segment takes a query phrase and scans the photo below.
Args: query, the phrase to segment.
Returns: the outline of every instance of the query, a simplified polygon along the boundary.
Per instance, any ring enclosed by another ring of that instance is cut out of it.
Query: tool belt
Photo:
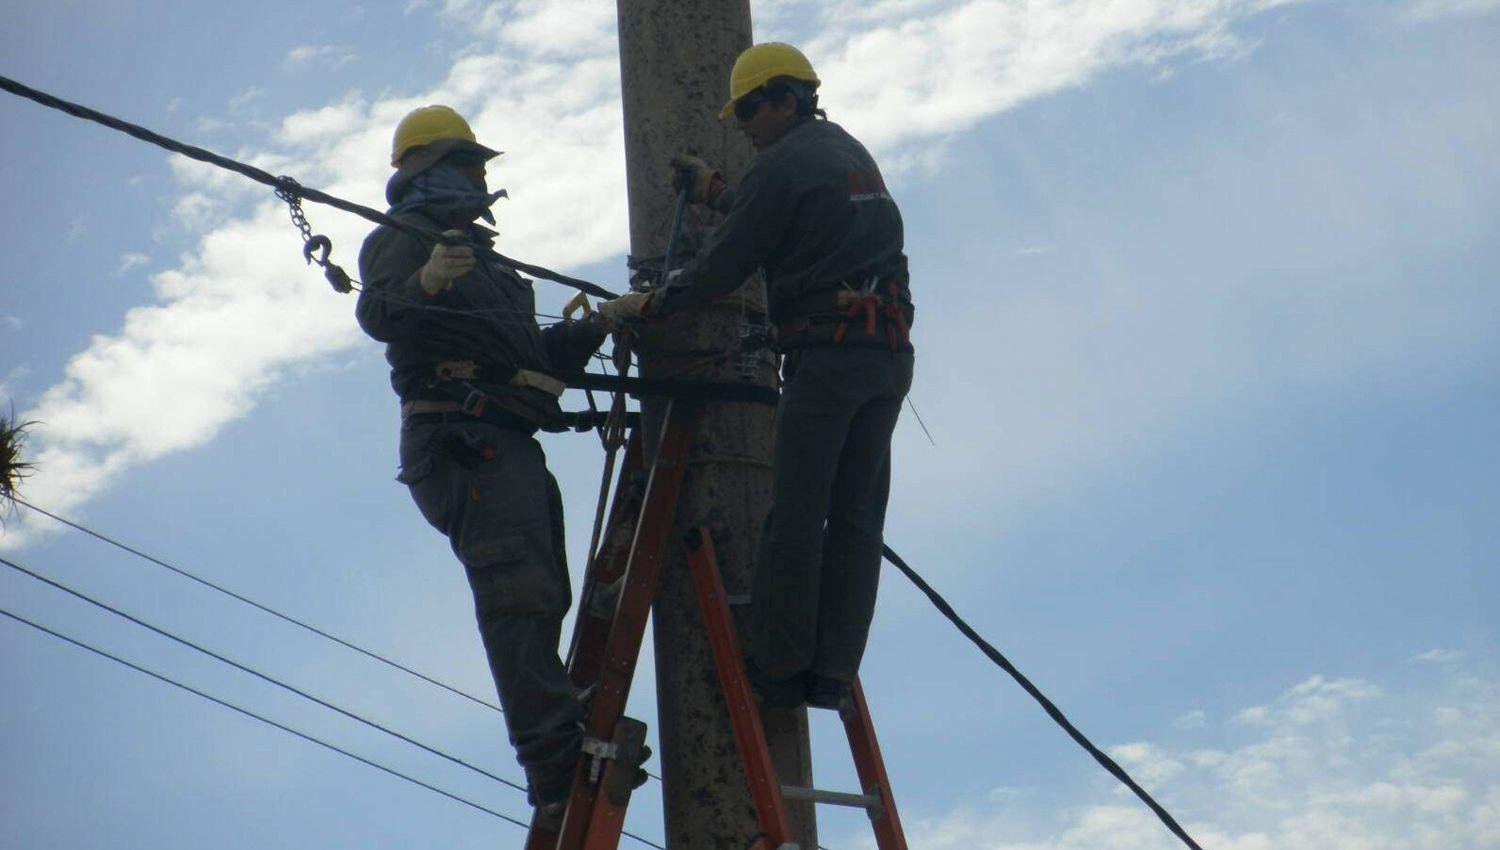
[[[401,415],[403,423],[413,425],[481,422],[509,429],[533,433],[538,430],[539,424],[531,421],[518,414],[497,405],[483,404],[477,409],[459,402],[421,400],[412,400],[401,403]]]
[[[422,424],[481,421],[504,427],[533,432],[540,428],[557,431],[562,428],[555,400],[567,388],[564,383],[550,376],[526,369],[482,363],[474,360],[441,361],[432,366],[425,393],[436,397],[410,399],[402,403],[402,422]],[[494,387],[536,390],[546,394],[549,400],[542,402],[532,393],[482,389],[473,382],[481,382]]]
[[[837,291],[834,301],[835,310],[811,312],[775,326],[774,345],[780,351],[810,348],[843,347],[881,348],[896,352],[912,352],[907,312],[909,305],[900,299],[900,290],[895,280],[885,281],[883,294],[875,287],[859,290],[848,288]],[[849,338],[850,326],[863,329],[863,337]],[[818,329],[833,326],[832,334],[820,333]]]

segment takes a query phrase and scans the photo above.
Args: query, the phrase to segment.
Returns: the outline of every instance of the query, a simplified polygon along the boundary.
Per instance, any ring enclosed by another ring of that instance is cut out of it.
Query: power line
[[[375,768],[480,811],[529,830],[529,825],[519,820],[405,774],[271,719],[209,694],[88,644],[41,625],[0,607],[0,614],[64,641],[212,702]],[[657,848],[662,846],[642,839],[637,839]]]
[[[1128,775],[1122,767],[1092,743],[1081,731],[1077,729],[1054,703],[1048,698],[999,651],[982,637],[958,615],[948,602],[939,594],[896,553],[888,546],[883,546],[884,557],[906,575],[952,623],[992,661],[1011,676],[1033,699],[1037,701],[1051,718],[1104,768],[1128,788],[1149,807],[1171,832],[1193,850],[1202,850],[1166,809]]]
[[[289,178],[280,178],[258,168],[160,134],[146,128],[32,88],[11,78],[0,76],[0,89],[78,118],[97,123],[162,148],[242,175],[254,181],[289,194],[349,212],[373,222],[431,241],[446,242],[454,241],[437,232],[415,227],[370,208],[297,183]],[[617,295],[593,283],[513,259],[480,245],[476,251],[518,271],[578,289],[599,298],[614,299]]]
[[[278,611],[229,589],[83,525],[30,503],[19,496],[14,496],[16,503],[114,547],[157,565],[263,612],[436,686],[497,712],[504,712],[501,707],[374,652],[331,634],[317,627]]]
[[[337,712],[522,792],[527,790],[523,787],[356,715],[162,630],[31,571],[0,556],[0,563],[120,616],[148,629],[286,689]],[[419,785],[447,797],[528,829],[528,824],[457,796],[240,707],[35,623],[1,608],[0,613],[66,641],[214,702]],[[666,850],[662,845],[623,829],[621,834],[658,850]]]
[[[475,765],[423,743],[277,679],[160,628],[7,559],[0,556],[0,563],[39,581],[160,635],[340,714],[507,786],[525,793],[527,789],[523,786]]]

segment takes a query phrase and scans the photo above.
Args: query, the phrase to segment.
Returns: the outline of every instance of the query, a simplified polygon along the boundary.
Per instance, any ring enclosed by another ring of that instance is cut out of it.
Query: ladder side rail
[[[633,429],[626,446],[626,453],[616,485],[606,530],[597,553],[592,553],[584,580],[566,663],[573,685],[581,690],[596,685],[611,621],[608,617],[598,616],[593,610],[593,596],[599,588],[619,578],[627,567],[644,497],[634,482],[643,467],[641,437],[637,429]]]
[[[878,796],[881,802],[879,809],[870,811],[872,827],[875,833],[879,850],[906,850],[907,846],[893,794],[861,682],[857,678],[852,686],[850,698],[840,712],[861,786],[866,795]]]
[[[692,445],[697,431],[700,405],[675,399],[669,405],[659,446],[647,486],[623,582],[605,645],[596,689],[586,718],[585,736],[610,742],[625,708],[672,527]],[[597,783],[591,781],[592,760],[581,757],[575,773],[572,795],[555,846],[559,850],[577,850],[616,846],[619,838],[618,827],[623,822],[624,806],[612,802],[598,789],[616,784],[617,760],[607,759]],[[589,845],[584,844],[595,824],[599,830]]]
[[[763,837],[770,847],[777,848],[792,841],[791,829],[759,713],[754,700],[734,630],[729,606],[711,537],[707,529],[699,528],[688,532],[685,540],[694,583],[739,752]]]

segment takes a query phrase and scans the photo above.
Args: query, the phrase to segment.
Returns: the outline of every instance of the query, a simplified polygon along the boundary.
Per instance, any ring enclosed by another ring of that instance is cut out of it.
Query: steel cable
[[[530,828],[525,822],[456,795],[327,742],[214,696],[122,658],[44,626],[0,607],[0,614],[64,641],[212,702],[375,768],[488,814],[524,828]],[[661,847],[653,842],[638,839],[654,847]]]
[[[274,677],[231,659],[145,621],[56,581],[0,556],[0,563],[34,579],[129,621],[148,630],[342,715],[507,786],[524,793],[528,790],[521,785],[403,734],[279,680]]]
[[[501,707],[374,652],[331,634],[319,628],[280,612],[254,600],[85,526],[32,504],[17,495],[13,500],[20,505],[105,543],[170,571],[288,623],[303,629],[463,698],[497,712],[504,712]]]
[[[982,637],[912,568],[888,546],[883,546],[883,555],[923,592],[940,612],[946,617],[993,662],[1011,676],[1069,736],[1094,758],[1102,767],[1127,787],[1144,803],[1148,806],[1171,832],[1192,850],[1202,850],[1166,809],[1128,775],[1122,767],[1090,741],[1063,713],[1052,701],[1048,698],[999,651]]]
[[[0,76],[0,89],[78,118],[94,122],[162,148],[242,175],[256,182],[292,195],[336,208],[422,239],[447,243],[453,241],[437,232],[411,226],[373,209],[273,175],[261,169],[160,134],[141,126],[35,89],[8,77]],[[484,246],[474,246],[477,252],[517,271],[565,285],[601,298],[611,299],[618,296],[594,283],[510,258]]]
[[[69,587],[0,556],[0,563],[37,580],[176,642],[349,718],[523,793],[528,793],[525,787],[361,716],[254,669],[207,649]],[[622,834],[654,847],[661,847],[646,839],[623,830]],[[506,818],[524,826],[528,825]]]

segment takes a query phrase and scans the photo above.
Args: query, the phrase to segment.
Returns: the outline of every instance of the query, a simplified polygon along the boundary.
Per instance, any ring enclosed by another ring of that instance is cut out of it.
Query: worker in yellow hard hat
[[[412,111],[396,127],[390,156],[395,171],[386,188],[392,217],[410,229],[435,235],[425,240],[404,229],[380,226],[366,239],[359,258],[363,288],[355,311],[361,328],[385,345],[393,386],[401,401],[400,474],[423,517],[446,537],[463,566],[473,594],[478,625],[511,739],[527,775],[539,818],[557,817],[568,795],[583,736],[580,705],[558,651],[562,618],[571,605],[560,492],[535,435],[539,429],[560,430],[557,397],[564,387],[543,372],[581,369],[606,335],[607,326],[595,319],[537,327],[532,283],[482,254],[497,235],[476,220],[494,220],[489,208],[505,193],[488,189],[485,164],[499,153],[479,143],[468,123],[448,106],[427,106]],[[440,231],[452,245],[434,238]]]
[[[672,160],[675,185],[688,187],[691,199],[726,215],[703,249],[663,289],[629,294],[599,307],[612,320],[652,319],[692,308],[740,287],[758,268],[766,280],[769,315],[783,360],[783,391],[776,418],[771,515],[766,520],[753,581],[749,673],[766,704],[837,707],[847,695],[862,657],[874,609],[890,476],[890,441],[913,374],[914,351],[907,333],[914,315],[899,210],[868,150],[818,109],[819,78],[805,55],[790,45],[766,42],[745,50],[734,63],[721,119],[732,115],[758,153],[736,187],[696,155],[680,154]]]

